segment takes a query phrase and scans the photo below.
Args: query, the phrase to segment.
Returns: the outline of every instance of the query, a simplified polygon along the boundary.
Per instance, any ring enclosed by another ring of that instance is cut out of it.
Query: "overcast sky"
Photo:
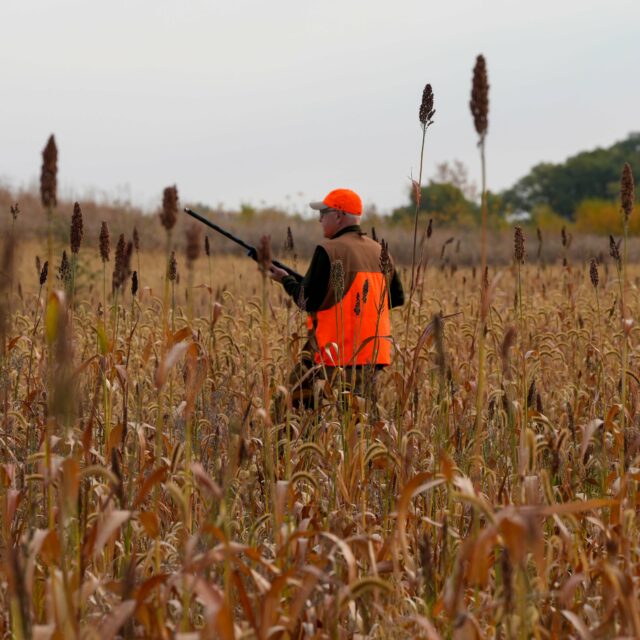
[[[475,55],[482,52],[487,59],[490,87],[490,121],[487,141],[488,185],[493,190],[505,189],[540,161],[558,162],[582,150],[611,144],[640,128],[640,0],[454,0],[434,2],[427,0],[108,0],[0,0],[0,182],[15,189],[38,183],[42,150],[50,133],[55,134],[59,150],[59,187],[64,196],[81,199],[90,196],[126,199],[151,211],[159,205],[163,187],[176,183],[182,200],[236,208],[244,201],[255,206],[280,205],[294,211],[336,187],[351,187],[384,212],[406,202],[410,175],[418,176],[420,131],[417,114],[424,84],[432,83],[437,113],[426,140],[424,181],[434,174],[437,163],[459,159],[469,167],[471,177],[478,183],[479,161],[468,103]]]

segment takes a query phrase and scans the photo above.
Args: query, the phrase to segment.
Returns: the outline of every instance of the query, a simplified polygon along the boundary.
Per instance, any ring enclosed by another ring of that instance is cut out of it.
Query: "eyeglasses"
[[[319,211],[319,220],[322,221],[325,216],[331,213],[336,213],[340,212],[336,209],[330,208],[326,208]]]

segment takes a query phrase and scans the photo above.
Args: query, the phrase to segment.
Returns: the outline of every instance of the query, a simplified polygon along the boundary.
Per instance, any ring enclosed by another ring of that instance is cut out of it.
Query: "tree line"
[[[640,175],[640,133],[630,133],[627,138],[608,147],[581,152],[562,163],[540,163],[510,188],[498,193],[488,193],[489,221],[494,226],[500,226],[514,214],[526,214],[532,222],[544,225],[574,223],[583,231],[610,232],[596,227],[613,223],[619,214],[617,203],[621,170],[625,162],[629,162],[635,175]],[[425,217],[432,217],[436,223],[473,226],[479,222],[480,210],[477,194],[470,183],[464,166],[459,162],[439,164],[436,174],[420,191],[420,213]],[[417,192],[412,190],[408,204],[393,211],[393,219],[399,222],[412,217],[415,212]]]

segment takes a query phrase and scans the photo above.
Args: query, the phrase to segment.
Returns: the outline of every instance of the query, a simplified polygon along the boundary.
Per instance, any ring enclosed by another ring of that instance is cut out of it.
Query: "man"
[[[301,280],[274,266],[271,266],[270,277],[281,283],[288,294],[309,313],[310,344],[315,364],[331,379],[336,367],[348,368],[346,382],[355,380],[356,391],[362,393],[367,382],[365,370],[378,371],[391,363],[390,324],[389,308],[402,305],[405,301],[402,286],[388,255],[379,244],[366,236],[359,227],[362,211],[362,202],[357,193],[348,189],[337,189],[332,191],[320,202],[309,203],[311,208],[319,211],[319,218],[325,239],[316,247],[309,269]],[[305,405],[309,403],[309,388],[304,389],[304,382],[300,385]],[[303,376],[297,371],[298,383]]]

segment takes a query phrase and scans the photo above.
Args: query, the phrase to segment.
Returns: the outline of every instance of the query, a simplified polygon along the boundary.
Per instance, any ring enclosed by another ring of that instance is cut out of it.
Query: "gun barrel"
[[[212,222],[207,218],[189,208],[185,208],[184,210],[187,214],[226,237],[246,249],[249,255],[252,259],[257,260],[257,252],[256,248]],[[298,273],[294,270],[280,262],[276,260],[272,260],[273,265],[285,270],[288,274],[293,276],[298,279],[302,279],[302,275]]]

